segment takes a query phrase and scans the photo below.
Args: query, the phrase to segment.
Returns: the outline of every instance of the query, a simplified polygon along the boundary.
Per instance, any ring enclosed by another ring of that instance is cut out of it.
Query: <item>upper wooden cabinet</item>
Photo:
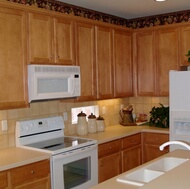
[[[128,32],[125,30],[114,29],[113,32],[113,51],[114,77],[114,97],[119,98],[119,97],[123,97],[132,96],[133,94],[133,82],[132,63],[132,32]]]
[[[75,60],[74,57],[74,26],[72,21],[62,18],[63,17],[58,18],[39,13],[29,13],[28,15],[29,21],[28,19],[29,29],[29,47],[28,51],[29,57],[29,63],[50,64],[66,64],[73,65]]]
[[[155,96],[156,94],[156,83],[155,79],[156,73],[156,67],[155,56],[156,58],[155,51],[155,36],[154,31],[145,31],[141,32],[137,32],[136,35],[136,53],[137,75],[137,92],[139,96]]]
[[[0,82],[1,80],[0,89],[0,109],[9,109],[13,108],[26,107],[28,99],[27,96],[27,79],[26,56],[26,15],[24,12],[17,9],[11,9],[1,6],[0,9],[0,32],[1,30],[0,37]]]
[[[179,67],[179,29],[174,27],[170,28],[165,28],[154,30],[151,29],[136,33],[136,48],[137,78],[137,83],[138,95],[143,96],[169,96],[169,70],[177,70]]]
[[[188,61],[186,60],[188,59],[187,56],[185,56],[190,49],[190,42],[189,44],[190,38],[190,28],[189,24],[187,25],[183,25],[185,26],[180,27],[180,52],[181,52],[180,56],[181,60],[180,61],[180,65],[189,65]]]
[[[113,98],[113,60],[112,31],[110,27],[104,27],[96,26],[95,29],[95,35],[96,53],[95,51],[96,57],[96,63],[97,81],[97,99],[106,99]]]
[[[75,27],[76,35],[76,64],[80,66],[81,74],[81,96],[76,99],[79,101],[86,101],[95,100],[97,96],[96,95],[96,86],[95,57],[95,46],[94,37],[95,35],[94,30],[95,30],[93,25],[91,24],[84,23],[80,22],[76,22],[76,29]]]

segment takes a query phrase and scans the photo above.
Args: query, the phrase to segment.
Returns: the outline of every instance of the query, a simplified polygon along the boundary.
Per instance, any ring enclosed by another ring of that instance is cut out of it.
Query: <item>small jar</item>
[[[88,116],[88,132],[91,133],[96,133],[97,131],[96,117],[96,116],[91,113],[92,114]]]
[[[100,116],[96,119],[97,126],[97,130],[100,132],[101,131],[105,131],[105,127],[104,118]]]
[[[78,117],[77,129],[76,130],[78,135],[87,135],[88,131],[87,129],[86,114],[81,111],[82,112],[77,115]]]

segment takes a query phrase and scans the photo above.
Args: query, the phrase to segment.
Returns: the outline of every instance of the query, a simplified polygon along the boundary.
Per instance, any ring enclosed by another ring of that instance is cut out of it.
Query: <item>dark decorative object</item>
[[[141,28],[152,27],[162,25],[167,25],[177,23],[185,22],[189,22],[190,20],[190,10],[183,11],[166,14],[146,17],[133,19],[126,19],[103,13],[91,10],[76,6],[68,4],[53,0],[6,0],[9,1],[26,5],[35,6],[39,8],[47,9],[50,10],[63,13],[66,14],[71,14],[75,16],[78,16],[94,20],[96,20],[112,24],[126,27],[134,29]]]
[[[190,62],[190,49],[186,55],[188,58],[188,62]]]
[[[159,105],[162,107],[153,107],[151,111],[150,110],[150,115],[149,126],[153,126],[161,128],[169,128],[169,107],[165,107],[161,104]]]

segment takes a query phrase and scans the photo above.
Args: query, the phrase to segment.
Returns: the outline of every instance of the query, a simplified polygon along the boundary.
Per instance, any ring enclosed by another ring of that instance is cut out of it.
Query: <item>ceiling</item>
[[[157,2],[154,0],[58,0],[58,1],[70,4],[97,11],[127,19],[132,19],[136,18],[149,16],[162,14],[175,12],[187,10],[190,10],[190,1],[188,0],[168,0],[164,2]]]

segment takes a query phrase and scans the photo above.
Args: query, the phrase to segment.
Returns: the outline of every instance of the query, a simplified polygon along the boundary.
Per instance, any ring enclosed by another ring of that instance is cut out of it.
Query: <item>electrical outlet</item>
[[[7,131],[8,129],[8,127],[7,120],[2,120],[1,123],[2,127],[2,131]]]
[[[67,121],[68,119],[68,115],[66,111],[65,113],[64,111],[63,116],[64,121]]]

